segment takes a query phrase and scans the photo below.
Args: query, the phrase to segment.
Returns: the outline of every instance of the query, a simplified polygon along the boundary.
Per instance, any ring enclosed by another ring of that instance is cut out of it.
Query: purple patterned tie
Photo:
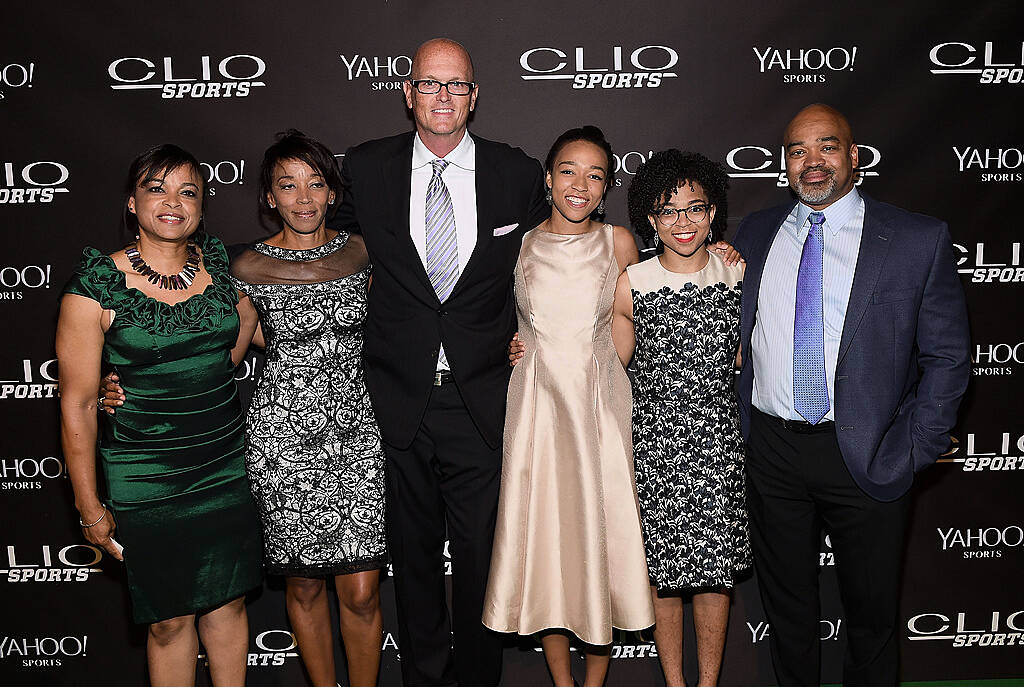
[[[425,205],[426,253],[426,268],[429,279],[440,301],[444,302],[450,294],[457,279],[459,265],[454,210],[449,192],[441,177],[449,162],[441,159],[436,159],[431,162],[433,173],[428,185]]]
[[[818,424],[830,409],[825,370],[823,333],[823,235],[824,213],[812,212],[809,216],[811,225],[803,246],[797,279],[794,330],[793,369],[793,395],[794,409],[811,424]]]

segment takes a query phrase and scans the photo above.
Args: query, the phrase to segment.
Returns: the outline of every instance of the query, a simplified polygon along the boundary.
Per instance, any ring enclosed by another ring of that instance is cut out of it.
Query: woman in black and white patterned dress
[[[282,230],[264,242],[254,243],[231,263],[232,280],[243,296],[239,307],[255,307],[268,354],[247,415],[246,467],[262,520],[267,572],[286,576],[287,610],[301,656],[314,685],[336,685],[326,579],[332,576],[339,596],[341,629],[351,686],[376,685],[382,643],[378,571],[387,564],[384,524],[384,456],[378,427],[367,395],[362,366],[363,331],[370,266],[362,237],[325,229],[326,210],[341,192],[340,174],[333,156],[325,147],[293,130],[282,136],[265,153],[260,184],[260,208],[281,220]]]
[[[633,426],[636,477],[656,619],[654,638],[668,687],[683,687],[682,650],[683,592],[692,593],[701,687],[717,685],[730,604],[729,592],[738,573],[750,566],[743,474],[743,452],[733,378],[738,359],[740,302],[743,267],[707,249],[725,227],[727,176],[722,168],[701,155],[670,150],[656,154],[638,170],[630,187],[628,201],[630,218],[638,234],[665,246],[656,257],[629,267],[617,284],[615,316],[621,336],[632,337],[635,370]]]

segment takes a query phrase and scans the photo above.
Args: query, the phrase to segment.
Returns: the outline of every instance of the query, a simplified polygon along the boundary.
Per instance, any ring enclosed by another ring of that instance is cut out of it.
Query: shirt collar
[[[863,202],[863,200],[855,186],[850,192],[821,211],[825,216],[825,226],[832,235],[836,235],[850,220],[854,218]],[[815,210],[804,203],[800,201],[796,207],[796,228],[798,236],[803,236],[809,229],[808,216]]]
[[[468,171],[475,171],[475,143],[467,131],[457,146],[443,158],[456,167]],[[426,146],[422,141],[418,133],[415,134],[413,146],[412,168],[417,169],[429,164],[433,159],[438,159]]]

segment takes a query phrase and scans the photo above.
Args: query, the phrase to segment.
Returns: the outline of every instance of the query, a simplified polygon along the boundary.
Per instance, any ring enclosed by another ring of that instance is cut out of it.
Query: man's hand
[[[745,261],[739,252],[730,244],[724,241],[720,241],[710,246],[710,250],[721,256],[727,266],[732,266]]]
[[[525,345],[520,341],[518,332],[516,332],[509,344],[509,354],[510,366],[514,367],[525,354]]]
[[[98,399],[104,411],[110,415],[114,415],[116,408],[123,405],[125,398],[122,387],[118,384],[119,378],[116,373],[110,371],[101,381],[98,395]]]

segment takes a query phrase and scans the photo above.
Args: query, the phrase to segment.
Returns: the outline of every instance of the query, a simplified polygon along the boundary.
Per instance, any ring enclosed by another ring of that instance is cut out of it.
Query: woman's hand
[[[720,241],[710,246],[710,250],[722,257],[726,265],[731,267],[739,263],[745,263],[745,261],[740,253],[730,244],[724,241]]]
[[[116,408],[123,405],[125,397],[122,387],[118,384],[119,378],[115,372],[111,372],[101,379],[98,397],[100,401],[102,409],[109,415],[114,415]]]
[[[525,354],[525,345],[520,341],[518,332],[516,332],[509,344],[509,354],[510,366],[515,366],[522,358]]]
[[[100,504],[80,510],[80,521],[92,526],[82,526],[82,531],[85,538],[89,543],[102,549],[116,560],[123,561],[123,556],[112,540],[112,536],[116,528],[113,513]]]

